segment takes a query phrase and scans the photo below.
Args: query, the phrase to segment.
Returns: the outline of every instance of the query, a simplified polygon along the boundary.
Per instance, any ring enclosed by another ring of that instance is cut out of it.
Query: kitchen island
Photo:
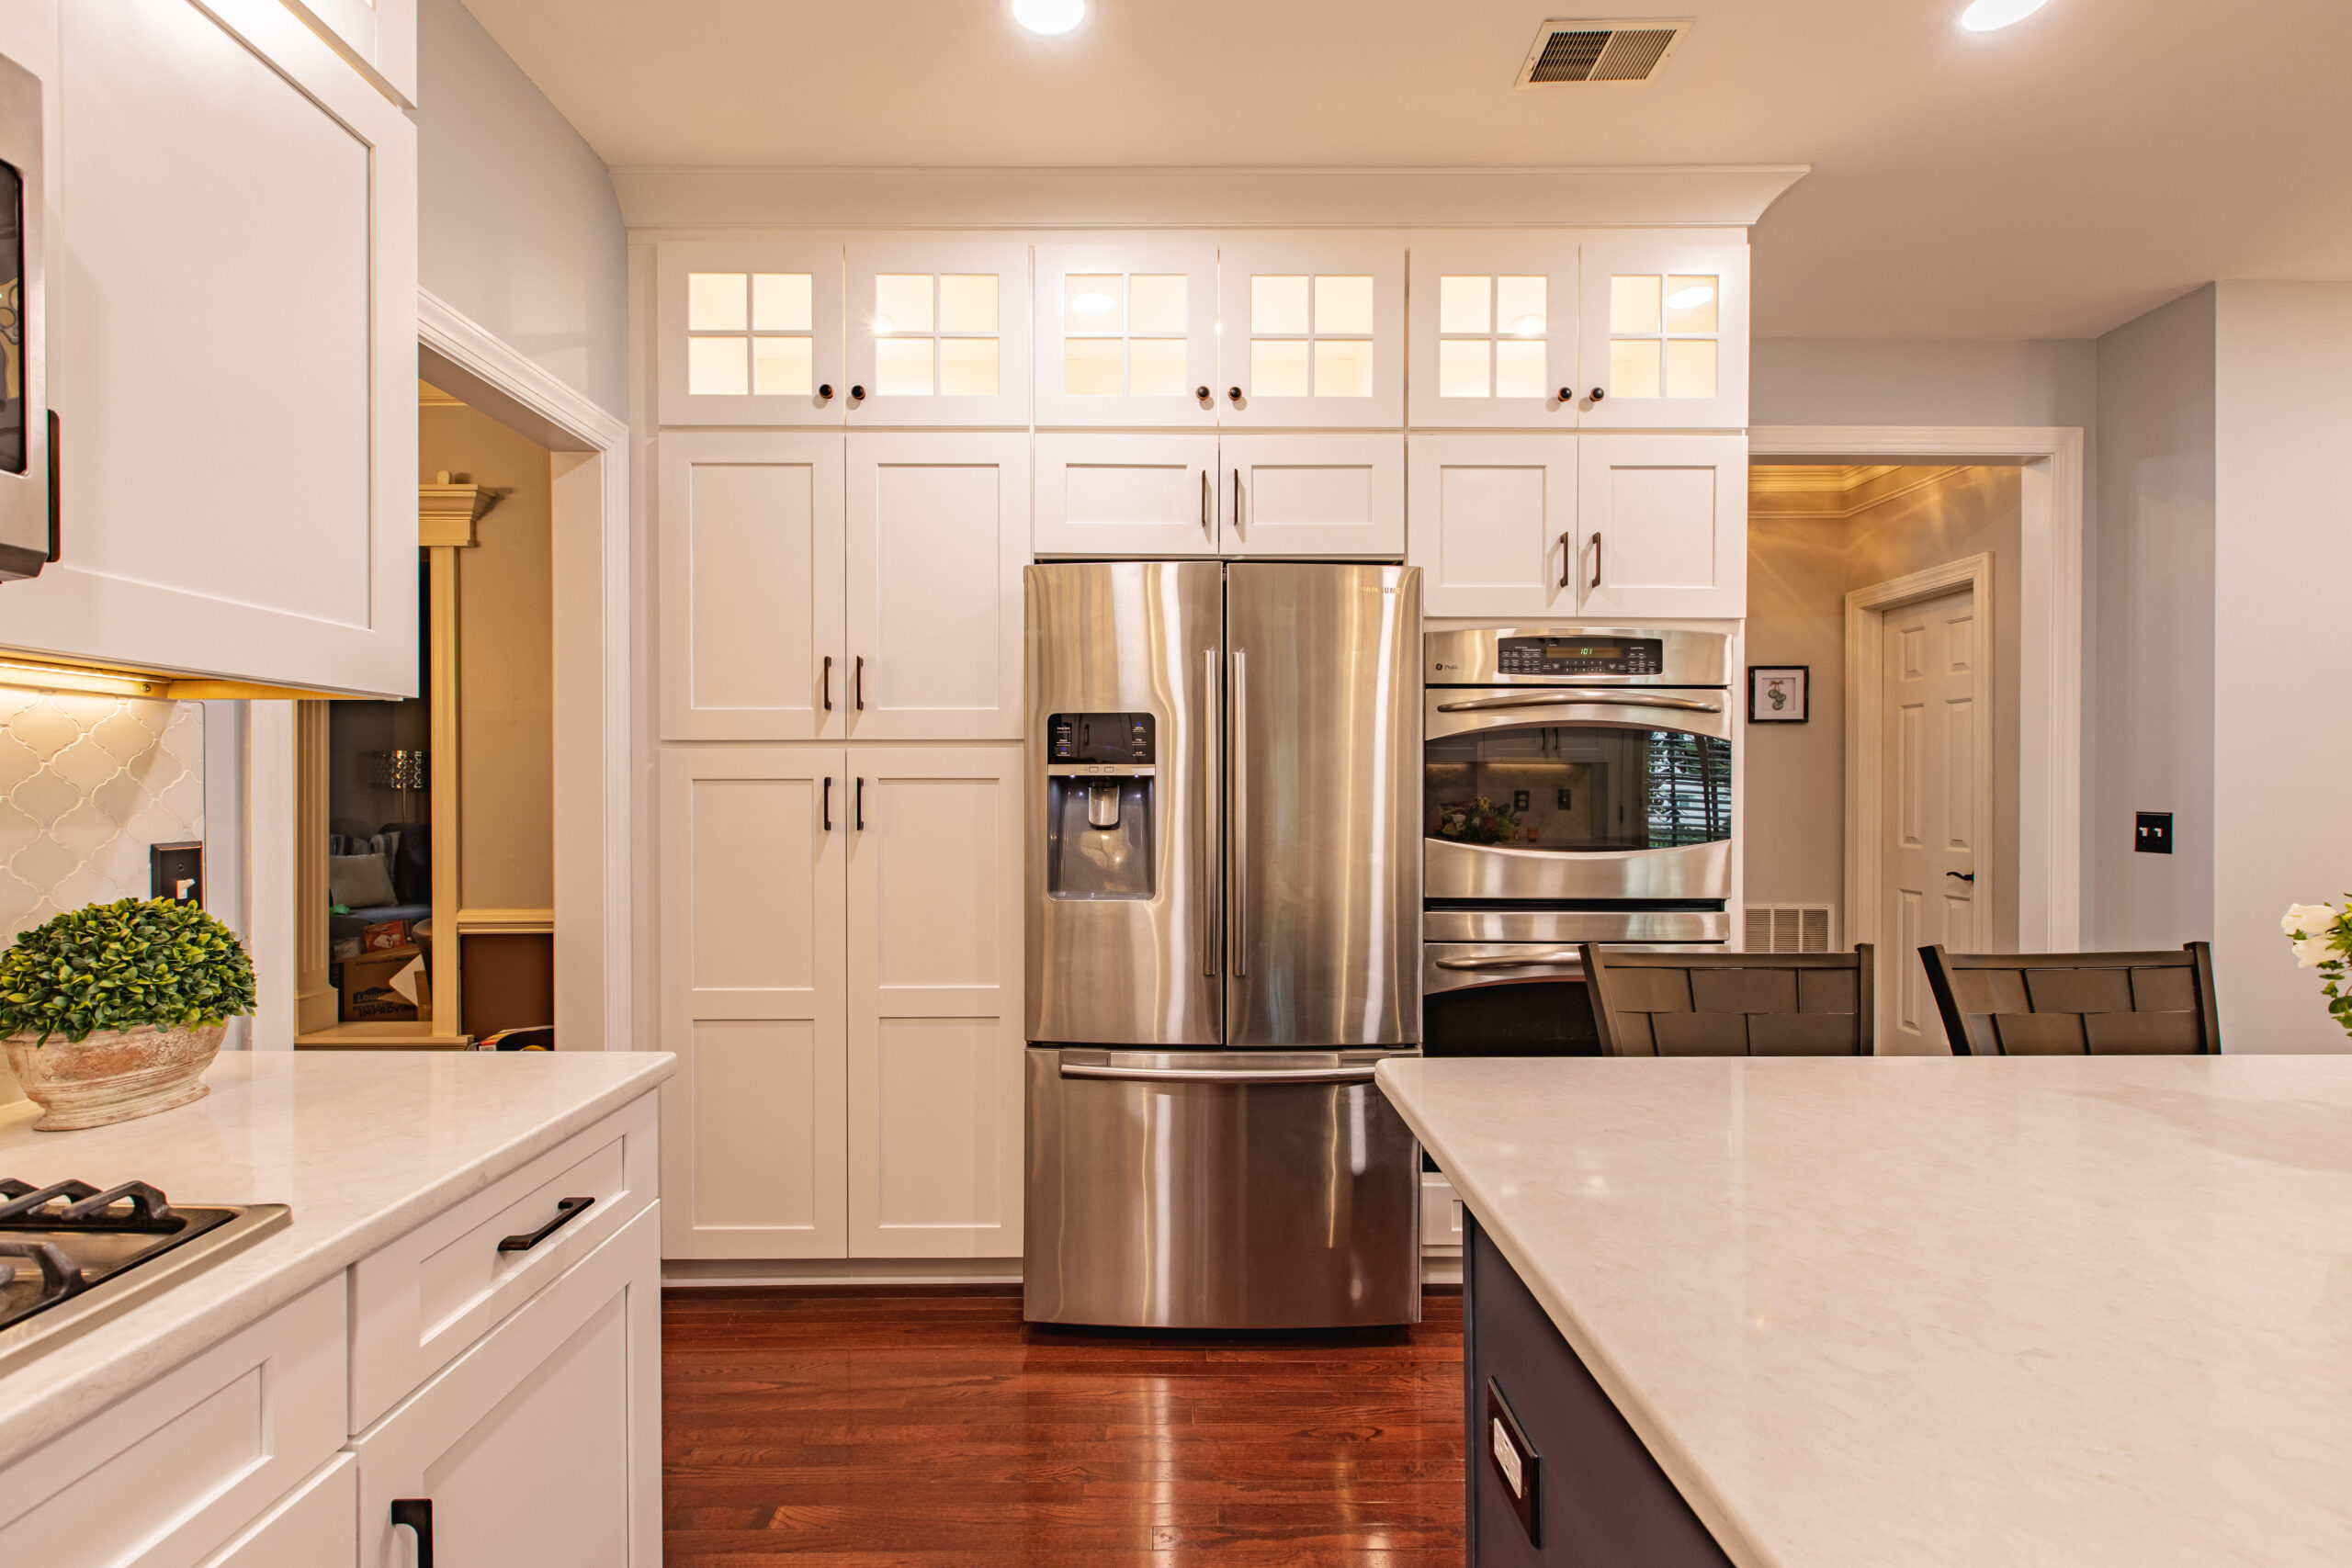
[[[1383,1062],[1377,1080],[1464,1201],[1473,1563],[1582,1562],[1576,1538],[1616,1563],[1733,1562],[1742,1568],[1913,1568],[1918,1564],[2279,1565],[2352,1562],[2352,1059],[2244,1055],[2165,1058],[1463,1059]],[[1530,1542],[1504,1476],[1514,1463],[1540,1508],[1542,1545]],[[1487,1378],[1509,1407],[1502,1441],[1551,1462],[1497,1450]]]
[[[32,1133],[32,1105],[0,1110],[0,1173],[40,1187],[74,1178],[105,1189],[134,1179],[158,1188],[176,1205],[286,1203],[291,1222],[89,1330],[19,1357],[0,1375],[0,1561],[346,1564],[396,1562],[390,1499],[429,1501],[423,1526],[467,1560],[659,1561],[657,1089],[674,1063],[662,1053],[243,1054],[223,1055],[208,1072],[209,1097],[153,1117],[75,1133]],[[543,1487],[569,1463],[579,1469],[560,1488]]]

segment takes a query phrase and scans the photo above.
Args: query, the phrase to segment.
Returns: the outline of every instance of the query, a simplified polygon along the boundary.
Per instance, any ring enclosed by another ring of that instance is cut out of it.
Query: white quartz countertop
[[[2193,1058],[1487,1059],[1383,1061],[1378,1083],[1734,1562],[1745,1568],[1915,1568],[1923,1564],[2158,1568],[2352,1563],[2352,1056],[2227,1056]]]
[[[74,1177],[104,1188],[141,1179],[187,1204],[277,1202],[291,1205],[293,1222],[162,1294],[0,1376],[0,1467],[5,1465],[661,1084],[675,1067],[669,1053],[224,1053],[208,1071],[209,1097],[153,1117],[74,1133],[33,1133],[38,1109],[24,1101],[0,1111],[0,1174],[44,1185]]]

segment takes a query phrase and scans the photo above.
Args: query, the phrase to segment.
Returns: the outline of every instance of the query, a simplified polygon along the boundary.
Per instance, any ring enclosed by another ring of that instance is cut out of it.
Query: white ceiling
[[[1587,6],[1536,0],[1095,0],[1088,25],[1058,40],[1022,34],[994,0],[466,0],[487,28],[613,166],[1072,165],[1566,165],[1811,163],[1813,169],[1755,229],[1755,331],[1761,336],[2004,338],[2093,335],[2211,278],[2352,278],[2352,5],[2344,0],[2058,0],[2014,28],[1979,37],[1953,26],[1965,0],[1624,0]],[[1515,91],[1512,82],[1539,20],[1577,16],[1695,16],[1699,22],[1653,84]]]

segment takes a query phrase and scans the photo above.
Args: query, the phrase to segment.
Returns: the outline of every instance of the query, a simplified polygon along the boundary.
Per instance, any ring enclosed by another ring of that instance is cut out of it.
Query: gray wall
[[[604,162],[457,0],[423,0],[419,9],[420,285],[616,415],[627,412],[626,240],[617,200]]]
[[[1985,341],[1760,339],[1752,344],[1750,422],[1756,425],[1960,425],[2091,426],[2098,395],[2096,352],[2091,340]]]
[[[2112,331],[2098,342],[2099,385],[2096,450],[2098,512],[2086,534],[2085,573],[2090,671],[2084,709],[2086,747],[2084,788],[2090,804],[2084,849],[2086,896],[2083,943],[2088,949],[2150,950],[2213,936],[2215,290],[2210,286]],[[2143,809],[2175,813],[2176,850],[2170,857],[2133,852],[2132,814]]]

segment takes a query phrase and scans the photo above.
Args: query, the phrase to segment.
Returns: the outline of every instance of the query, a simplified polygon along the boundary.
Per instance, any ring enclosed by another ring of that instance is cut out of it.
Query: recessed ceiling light
[[[1678,291],[1668,298],[1667,303],[1671,308],[1679,310],[1695,309],[1703,306],[1713,299],[1715,292],[1711,286],[1696,285]]]
[[[1988,32],[2013,25],[2041,8],[2047,0],[1975,0],[1960,17],[1960,26],[1964,29],[1976,32]]]
[[[1097,291],[1080,294],[1072,299],[1072,308],[1080,313],[1093,314],[1105,313],[1114,309],[1115,302],[1110,294]]]
[[[1085,19],[1086,0],[1011,0],[1011,9],[1015,20],[1026,29],[1041,35],[1054,36],[1070,32]]]

